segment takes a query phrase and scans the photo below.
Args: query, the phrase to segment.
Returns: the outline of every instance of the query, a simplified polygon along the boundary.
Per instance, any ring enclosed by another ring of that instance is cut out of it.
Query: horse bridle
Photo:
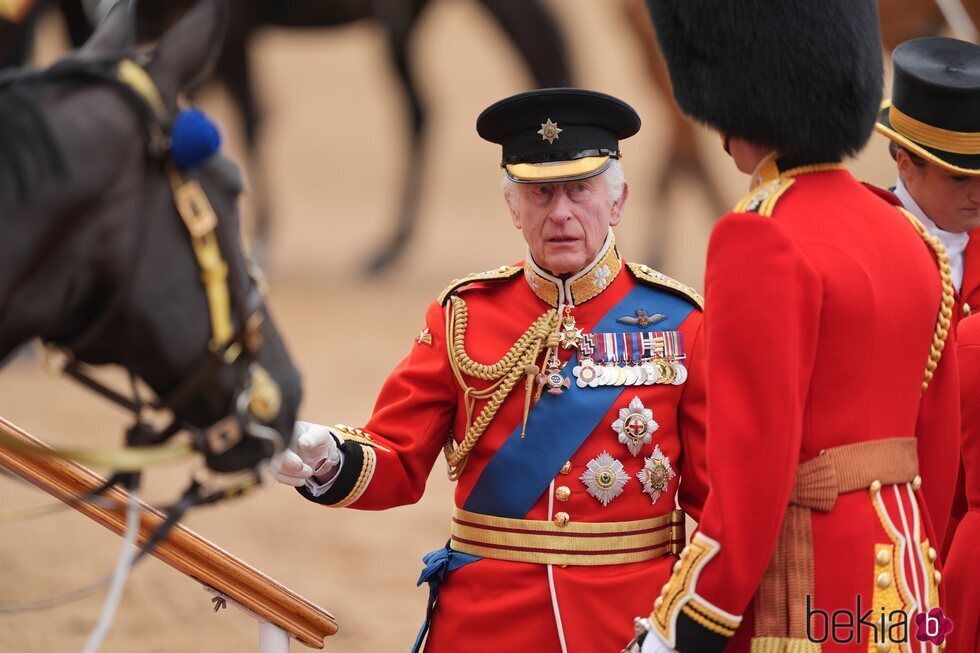
[[[199,182],[182,174],[171,156],[166,106],[149,74],[133,59],[123,58],[109,69],[85,67],[84,72],[121,90],[140,110],[149,140],[149,166],[159,161],[164,167],[174,203],[187,231],[200,272],[209,311],[211,332],[206,357],[165,396],[148,402],[141,399],[132,372],[133,398],[129,398],[93,378],[76,354],[96,342],[124,305],[130,294],[144,239],[141,233],[137,238],[129,276],[118,286],[113,297],[101,314],[82,334],[66,345],[47,344],[49,363],[107,399],[135,413],[135,425],[128,430],[126,455],[113,462],[112,452],[106,452],[106,463],[118,471],[137,471],[142,468],[139,450],[146,450],[147,460],[160,461],[160,445],[182,430],[191,433],[194,447],[207,456],[217,456],[231,449],[247,435],[269,442],[274,453],[280,452],[286,444],[276,431],[267,425],[277,418],[281,404],[280,388],[257,360],[263,338],[263,300],[257,282],[243,290],[223,257],[217,233],[218,217]],[[240,379],[232,413],[206,428],[197,429],[178,418],[179,409],[222,369],[238,365],[247,373],[236,372]],[[174,417],[168,426],[156,429],[145,421],[146,408],[169,411]],[[174,458],[187,453],[187,447],[173,446]],[[232,312],[233,306],[237,313],[237,328]]]

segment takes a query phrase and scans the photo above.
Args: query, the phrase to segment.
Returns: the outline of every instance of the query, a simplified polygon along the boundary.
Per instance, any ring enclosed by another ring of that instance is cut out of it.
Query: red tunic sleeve
[[[363,429],[344,427],[338,429],[346,440],[343,444],[344,464],[336,480],[326,493],[316,497],[305,488],[299,491],[310,500],[331,506],[375,510],[414,503],[422,496],[427,478],[450,433],[457,406],[457,391],[446,348],[445,319],[442,306],[433,301],[426,314],[427,331],[387,378],[377,399],[373,415]]]

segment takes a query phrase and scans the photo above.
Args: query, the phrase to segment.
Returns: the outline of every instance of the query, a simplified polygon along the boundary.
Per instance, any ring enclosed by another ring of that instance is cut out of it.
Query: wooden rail
[[[151,554],[180,572],[224,594],[269,622],[277,626],[308,647],[322,649],[325,637],[332,635],[339,629],[335,619],[326,611],[179,523],[174,527],[165,541],[156,546]],[[125,529],[128,493],[115,487],[103,495],[112,506],[72,500],[99,487],[105,480],[87,468],[58,458],[33,456],[0,446],[0,465],[6,468],[121,536]],[[137,542],[142,545],[163,520],[163,514],[141,501],[140,529]],[[28,443],[44,446],[41,442],[0,416],[0,432]]]

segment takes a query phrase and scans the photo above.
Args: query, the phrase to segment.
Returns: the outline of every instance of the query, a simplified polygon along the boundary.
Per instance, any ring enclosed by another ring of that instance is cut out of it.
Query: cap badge
[[[669,483],[676,475],[670,464],[670,459],[664,455],[659,446],[656,445],[653,454],[644,460],[644,468],[636,475],[643,486],[643,491],[651,496],[652,503],[656,503],[668,487]]]
[[[619,442],[626,445],[630,452],[634,457],[638,455],[644,444],[650,443],[652,439],[652,433],[658,429],[659,425],[653,418],[652,410],[645,407],[638,396],[634,396],[627,407],[619,409],[619,418],[612,423],[612,428],[618,435]]]
[[[536,132],[542,136],[542,140],[546,140],[551,144],[559,138],[559,134],[563,131],[558,125],[557,123],[553,123],[549,118],[546,122],[541,124],[541,129]]]
[[[586,485],[588,493],[606,506],[616,497],[620,495],[629,478],[620,462],[604,451],[600,455],[588,462],[586,471],[581,475],[580,480]]]

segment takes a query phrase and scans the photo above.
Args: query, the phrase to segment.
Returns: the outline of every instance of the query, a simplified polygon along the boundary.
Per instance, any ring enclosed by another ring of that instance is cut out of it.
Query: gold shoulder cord
[[[491,365],[477,363],[466,353],[464,344],[469,312],[464,300],[456,296],[451,296],[451,307],[446,316],[446,336],[451,367],[465,396],[467,430],[464,439],[457,445],[451,435],[444,448],[450,480],[457,480],[465,467],[469,454],[496,414],[503,402],[522,377],[526,377],[524,419],[526,423],[534,380],[539,371],[535,362],[543,349],[556,347],[558,343],[557,329],[560,323],[559,314],[552,308],[538,318],[499,361]],[[479,390],[466,384],[463,374],[485,381],[493,381],[489,387]],[[476,400],[489,399],[474,421],[473,416]]]
[[[914,215],[902,207],[898,207],[900,211],[934,252],[939,268],[943,288],[942,299],[926,369],[922,387],[924,393],[933,376],[944,349],[950,327],[954,302],[954,290],[948,256],[944,247],[938,239],[927,232],[925,228]]]

